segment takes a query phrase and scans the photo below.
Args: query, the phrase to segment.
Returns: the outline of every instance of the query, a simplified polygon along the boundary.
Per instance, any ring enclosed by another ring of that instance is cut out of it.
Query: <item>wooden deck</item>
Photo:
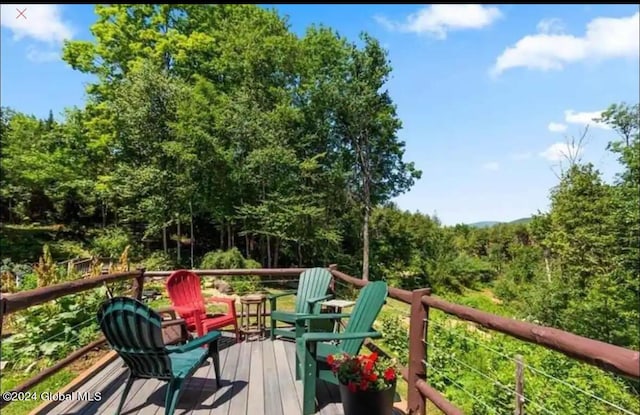
[[[224,338],[220,345],[221,382],[223,387],[216,389],[214,370],[210,358],[188,381],[174,415],[190,414],[205,415],[299,415],[302,389],[301,382],[295,380],[295,343],[281,340],[272,341],[268,340],[235,343],[229,338]],[[89,415],[100,414],[111,415],[115,413],[127,376],[128,371],[121,359],[117,358],[77,389],[77,393],[87,392],[92,393],[101,392],[101,400],[93,402],[77,400],[64,401],[37,413],[56,415]],[[121,415],[164,415],[166,383],[155,380],[138,380],[134,383]],[[319,382],[317,394],[320,415],[344,415],[337,388],[333,385]]]

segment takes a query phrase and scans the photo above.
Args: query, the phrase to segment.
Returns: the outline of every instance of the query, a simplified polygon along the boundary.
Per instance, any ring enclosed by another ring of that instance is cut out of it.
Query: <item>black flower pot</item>
[[[386,390],[380,391],[361,391],[351,392],[346,385],[339,385],[341,399],[344,411],[344,415],[392,415],[395,392],[395,384]]]

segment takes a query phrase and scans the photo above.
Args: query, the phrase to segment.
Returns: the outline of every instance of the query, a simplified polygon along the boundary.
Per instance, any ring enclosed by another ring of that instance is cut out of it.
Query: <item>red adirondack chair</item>
[[[166,282],[166,288],[170,299],[176,312],[185,320],[188,330],[197,332],[198,336],[202,336],[211,331],[232,325],[234,326],[236,337],[236,342],[240,342],[234,299],[228,298],[211,297],[205,300],[202,294],[199,276],[194,273],[187,270],[175,270],[168,278]],[[225,314],[212,316],[206,313],[206,302],[217,303],[222,303],[227,305],[227,310]]]

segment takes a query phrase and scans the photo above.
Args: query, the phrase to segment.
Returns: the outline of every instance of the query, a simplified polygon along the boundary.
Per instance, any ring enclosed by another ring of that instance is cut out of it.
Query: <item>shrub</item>
[[[210,252],[204,255],[200,265],[200,269],[239,269],[246,268],[246,260],[238,249],[235,247],[227,251],[218,250]]]
[[[127,246],[132,246],[132,241],[130,236],[124,229],[115,227],[110,227],[94,231],[94,237],[91,243],[93,255],[114,258],[118,258]]]
[[[200,269],[240,269],[261,268],[260,263],[251,259],[245,259],[240,251],[235,247],[225,252],[220,250],[205,254],[200,265]],[[256,276],[240,276],[238,277],[223,277],[229,283],[236,293],[254,292],[260,288],[260,278]]]
[[[154,252],[148,257],[142,261],[141,266],[150,271],[164,271],[171,270],[176,268],[176,264],[174,260],[168,255],[161,251]]]
[[[51,251],[52,255],[55,259],[59,259],[63,260],[75,258],[84,258],[90,256],[90,254],[81,243],[72,241],[66,240],[62,241],[51,242]]]
[[[387,349],[393,356],[397,357],[400,364],[406,365],[408,361],[408,329],[405,323],[403,323],[399,317],[391,315],[382,317],[381,320],[382,327],[380,331],[383,336],[383,342]]]

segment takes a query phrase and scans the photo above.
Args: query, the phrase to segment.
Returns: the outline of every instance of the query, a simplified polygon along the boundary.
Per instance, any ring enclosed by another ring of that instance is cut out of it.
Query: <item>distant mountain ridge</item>
[[[524,224],[528,223],[533,219],[530,217],[526,217],[524,218],[520,218],[509,222],[489,221],[482,221],[469,224],[467,225],[469,226],[477,228],[486,228],[494,226],[500,224]]]

